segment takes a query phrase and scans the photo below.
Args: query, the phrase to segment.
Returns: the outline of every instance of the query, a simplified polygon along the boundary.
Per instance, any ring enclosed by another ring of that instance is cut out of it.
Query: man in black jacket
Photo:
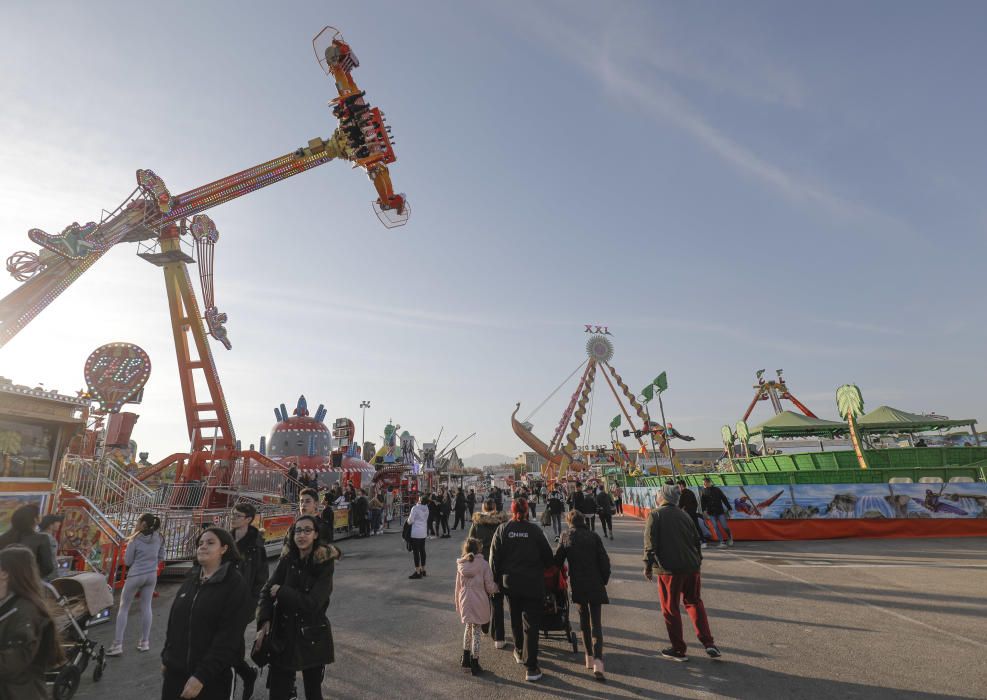
[[[660,652],[663,657],[679,661],[687,661],[686,646],[682,634],[680,603],[684,605],[699,639],[710,657],[717,658],[721,656],[711,633],[704,605],[700,596],[701,584],[700,570],[702,559],[698,532],[693,521],[684,511],[677,507],[680,493],[676,486],[665,484],[656,499],[657,508],[649,512],[644,529],[644,575],[650,582],[655,580],[654,569],[657,568],[657,583],[662,612],[671,645]]]
[[[695,493],[687,487],[685,481],[680,478],[675,482],[680,492],[679,502],[678,506],[683,510],[692,518],[695,523],[700,536],[701,544],[701,548],[706,548],[709,533],[706,526],[704,518],[698,512],[699,505]]]
[[[541,623],[543,600],[545,593],[544,570],[553,560],[553,552],[540,527],[528,521],[527,500],[516,499],[511,506],[512,520],[499,526],[494,535],[491,545],[491,565],[495,580],[508,597],[510,608],[512,633],[515,647],[514,654],[515,662],[527,666],[526,681],[538,681],[542,676],[538,663],[538,636]]]
[[[575,509],[582,512],[590,527],[591,531],[595,532],[595,528],[597,509],[596,499],[592,491],[592,487],[588,486],[586,490],[582,495],[582,499],[578,501],[579,505]],[[574,497],[574,505],[576,502],[575,495]]]
[[[613,541],[613,526],[612,517],[614,509],[613,501],[610,495],[605,491],[603,487],[600,487],[595,497],[595,501],[603,532],[603,538],[609,537]]]
[[[700,501],[702,512],[709,516],[718,537],[720,547],[733,546],[733,540],[732,533],[728,525],[728,513],[732,511],[730,502],[719,488],[712,485],[712,480],[708,476],[703,479],[703,485],[700,495]]]
[[[231,517],[232,527],[231,531],[241,558],[233,563],[247,584],[250,593],[245,615],[248,621],[253,618],[261,590],[268,580],[269,569],[264,539],[253,523],[256,516],[256,509],[250,503],[240,503],[235,506]],[[259,673],[244,658],[245,647],[233,669],[243,681],[244,691],[243,698],[249,698],[252,694]]]
[[[569,506],[570,510],[574,510],[582,512],[581,506],[583,501],[584,496],[582,490],[582,485],[580,481],[576,481],[575,486],[569,499]]]

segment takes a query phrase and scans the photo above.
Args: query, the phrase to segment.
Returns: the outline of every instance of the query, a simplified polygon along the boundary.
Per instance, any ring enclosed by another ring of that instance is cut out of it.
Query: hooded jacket
[[[576,603],[604,604],[609,603],[606,589],[611,573],[610,560],[600,537],[585,526],[567,530],[560,536],[560,544],[555,555],[555,561],[560,566],[567,560],[569,567],[569,577],[572,601]]]
[[[457,571],[455,592],[456,610],[460,615],[462,623],[481,624],[489,624],[491,617],[490,596],[498,592],[490,567],[482,554],[476,554],[471,562],[469,556],[457,560]]]
[[[286,545],[274,572],[261,592],[257,621],[258,627],[271,620],[276,647],[280,649],[271,662],[275,668],[297,671],[325,665],[334,662],[334,646],[331,627],[326,615],[332,592],[335,561],[343,555],[334,545],[316,545],[310,556],[303,560],[299,558],[297,550]],[[276,584],[281,586],[273,599],[269,590]]]
[[[45,665],[38,656],[46,637],[55,633],[51,623],[32,603],[14,594],[7,598],[0,606],[0,700],[47,700],[48,696],[44,681]]]
[[[491,546],[491,563],[496,582],[510,595],[533,598],[542,598],[545,592],[544,569],[553,562],[553,553],[541,527],[527,520],[517,521],[512,520],[498,527],[494,535]]]
[[[474,538],[480,540],[482,544],[481,552],[484,558],[488,561],[490,560],[490,550],[493,537],[498,527],[509,520],[509,516],[505,513],[497,511],[491,512],[475,512],[472,517],[472,524],[468,534],[468,538]]]
[[[200,581],[201,568],[197,565],[192,568],[176,595],[169,614],[165,643],[161,655],[162,664],[170,671],[193,675],[205,685],[219,681],[223,673],[242,658],[243,640],[247,619],[244,614],[249,598],[248,584],[232,564],[226,561],[205,583]]]
[[[124,557],[124,562],[128,568],[127,575],[132,577],[156,572],[160,562],[165,561],[164,539],[160,533],[156,531],[149,533],[143,533],[136,536],[128,542]]]

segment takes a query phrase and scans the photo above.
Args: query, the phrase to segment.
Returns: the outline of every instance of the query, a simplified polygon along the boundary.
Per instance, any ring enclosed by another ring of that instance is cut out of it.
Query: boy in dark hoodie
[[[253,526],[256,515],[256,508],[247,502],[235,505],[231,516],[232,528],[231,532],[241,558],[235,565],[248,586],[250,594],[247,607],[244,612],[247,621],[253,618],[261,590],[268,580],[269,568],[264,538],[257,528]],[[234,665],[233,670],[242,679],[244,687],[244,697],[250,698],[259,673],[245,660],[245,646],[240,655],[238,663]]]
[[[491,542],[498,527],[509,520],[508,514],[497,510],[496,502],[491,497],[483,503],[481,512],[474,513],[472,517],[472,524],[466,539],[472,538],[481,541],[481,552],[485,560],[489,561]],[[491,597],[493,610],[490,624],[481,626],[484,633],[489,631],[497,649],[502,649],[505,645],[504,614],[504,596],[502,590]]]

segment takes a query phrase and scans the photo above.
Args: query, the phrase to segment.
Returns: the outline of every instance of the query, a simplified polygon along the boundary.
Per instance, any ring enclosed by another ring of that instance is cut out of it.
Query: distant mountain
[[[503,454],[493,453],[479,453],[463,459],[465,467],[478,468],[489,466],[500,465],[500,464],[513,462],[513,458]]]

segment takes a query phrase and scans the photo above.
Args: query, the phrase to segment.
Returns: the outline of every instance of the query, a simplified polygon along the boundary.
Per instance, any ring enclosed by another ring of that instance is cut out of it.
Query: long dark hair
[[[8,587],[10,592],[33,605],[50,624],[44,632],[38,652],[44,662],[45,667],[60,665],[65,659],[52,611],[45,599],[42,590],[39,569],[33,552],[26,547],[19,545],[12,545],[0,550],[0,569],[8,575]]]
[[[309,521],[314,530],[314,536],[312,550],[313,552],[322,544],[318,521],[314,515],[300,515],[289,528],[287,541],[288,551],[287,553],[301,560],[301,553],[294,538],[296,527],[303,521]]]
[[[236,543],[229,531],[215,526],[211,526],[202,530],[196,538],[195,543],[197,549],[203,536],[208,533],[212,533],[217,537],[221,544],[226,546],[228,550],[222,555],[221,563],[236,562],[241,560],[241,556],[237,548]]]

